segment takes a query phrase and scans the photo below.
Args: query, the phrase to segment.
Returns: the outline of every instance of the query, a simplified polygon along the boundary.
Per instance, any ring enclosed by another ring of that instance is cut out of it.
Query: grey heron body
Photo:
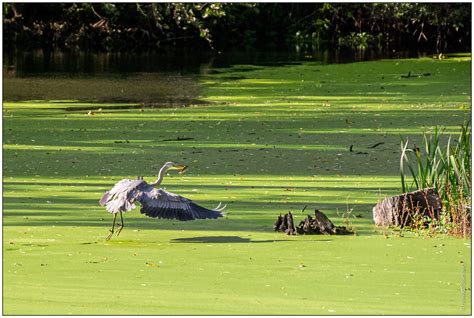
[[[145,215],[153,218],[174,219],[185,221],[197,219],[215,219],[223,216],[222,212],[225,207],[218,206],[213,209],[208,209],[201,206],[188,199],[160,188],[154,188],[161,184],[165,173],[169,170],[179,170],[181,173],[188,167],[171,162],[167,162],[160,170],[156,181],[149,184],[141,176],[134,180],[130,179],[124,179],[116,183],[114,187],[105,193],[99,202],[101,206],[104,206],[108,212],[113,214],[113,224],[107,239],[108,240],[113,236],[117,214],[120,214],[121,220],[117,234],[119,235],[124,226],[122,212],[130,211],[136,207],[135,203],[138,202],[141,206],[140,212]]]

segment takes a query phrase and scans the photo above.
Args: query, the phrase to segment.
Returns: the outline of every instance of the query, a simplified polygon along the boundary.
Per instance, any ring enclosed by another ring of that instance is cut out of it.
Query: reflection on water
[[[426,57],[426,53],[414,51],[350,50],[329,50],[315,51],[311,53],[297,53],[293,51],[241,51],[221,53],[203,52],[191,52],[187,50],[175,51],[171,53],[108,53],[62,52],[58,51],[52,52],[39,51],[16,53],[8,52],[4,53],[4,66],[15,72],[17,76],[32,76],[36,74],[63,73],[73,76],[83,74],[91,75],[101,73],[123,74],[141,72],[173,72],[183,74],[197,74],[203,71],[202,67],[226,67],[239,64],[268,65],[277,65],[310,61],[315,61],[323,63],[342,63],[389,58]]]
[[[148,54],[111,54],[101,53],[97,54],[87,53],[47,52],[38,51],[29,53],[4,54],[3,77],[4,83],[3,92],[3,99],[7,101],[32,100],[73,100],[99,102],[116,102],[137,103],[147,106],[170,107],[185,106],[198,103],[199,89],[197,82],[196,75],[209,68],[209,57],[196,55],[194,57],[184,52],[178,55],[162,54],[158,55]]]
[[[201,64],[209,62],[211,57],[209,54],[190,54],[186,51],[182,51],[178,54],[147,54],[125,53],[108,53],[62,52],[58,51],[52,52],[46,52],[39,50],[34,52],[12,53],[4,53],[4,66],[15,67],[15,76],[22,77],[39,75],[66,74],[70,76],[77,76],[106,74],[115,75],[146,72],[151,73],[169,72],[183,74],[198,73]]]
[[[199,87],[194,77],[175,73],[131,73],[124,76],[114,76],[110,74],[99,74],[92,76],[70,76],[66,74],[52,74],[48,74],[26,77],[4,77],[3,88],[3,97],[5,101],[35,100],[62,100],[90,102],[125,103],[138,103],[146,106],[179,107],[200,103],[196,99],[199,94]]]
[[[423,53],[415,52],[353,51],[349,50],[327,51],[318,51],[310,54],[291,52],[262,52],[258,51],[219,53],[202,53],[183,50],[177,52],[154,54],[121,53],[47,52],[40,51],[19,53],[4,52],[3,77],[4,82],[3,99],[7,101],[30,100],[72,100],[106,102],[134,102],[147,105],[164,106],[185,106],[199,103],[198,97],[200,90],[197,82],[200,77],[213,72],[213,69],[242,64],[269,66],[296,64],[306,61],[315,61],[323,63],[342,63],[387,58],[424,57]]]

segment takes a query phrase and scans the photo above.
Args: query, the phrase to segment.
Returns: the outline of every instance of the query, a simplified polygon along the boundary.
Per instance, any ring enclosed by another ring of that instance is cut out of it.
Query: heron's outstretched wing
[[[183,221],[198,219],[215,219],[223,216],[222,212],[218,208],[211,210],[200,206],[188,199],[176,194],[171,193],[162,189],[158,189],[152,188],[152,191],[144,191],[142,195],[137,200],[142,204],[141,213],[153,218],[177,219]]]
[[[103,206],[105,205],[108,212],[113,213],[123,212],[132,210],[136,207],[134,203],[137,200],[143,195],[143,192],[147,190],[150,186],[143,180],[138,180],[124,179],[115,184],[115,185],[112,189],[106,192],[105,193],[99,203]]]

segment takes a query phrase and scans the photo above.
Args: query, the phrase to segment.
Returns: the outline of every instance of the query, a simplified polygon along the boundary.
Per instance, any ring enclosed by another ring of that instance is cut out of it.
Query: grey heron
[[[112,227],[109,234],[105,240],[109,240],[113,236],[117,214],[120,214],[121,221],[117,233],[117,237],[119,235],[124,226],[122,212],[130,211],[136,207],[135,202],[139,202],[141,206],[141,213],[153,218],[176,219],[183,221],[198,219],[215,219],[223,216],[222,212],[225,207],[220,204],[215,209],[208,209],[201,206],[188,199],[181,196],[156,187],[160,185],[163,179],[165,173],[169,170],[177,170],[182,174],[188,166],[171,162],[166,162],[159,171],[157,179],[155,182],[149,184],[140,177],[134,180],[130,179],[124,179],[116,183],[114,187],[105,193],[99,202],[101,206],[105,206],[107,211],[113,214],[113,220]]]

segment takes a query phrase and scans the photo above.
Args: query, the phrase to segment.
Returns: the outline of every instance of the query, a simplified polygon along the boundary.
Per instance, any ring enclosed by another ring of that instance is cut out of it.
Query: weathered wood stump
[[[425,215],[433,219],[439,219],[442,208],[442,202],[439,196],[433,188],[427,188],[417,191],[411,192],[396,196],[384,198],[383,200],[373,207],[373,218],[376,225],[383,226],[396,226],[403,227],[413,225],[417,220],[421,220]]]
[[[291,212],[289,212],[283,216],[280,214],[273,226],[274,231],[279,231],[284,232],[289,235],[293,235],[296,234],[293,219]]]
[[[273,230],[284,232],[289,235],[300,234],[318,234],[335,235],[351,234],[353,233],[342,226],[335,226],[325,214],[319,210],[315,210],[315,214],[314,218],[309,215],[302,221],[298,225],[295,230],[293,218],[291,211],[283,216],[280,214],[273,226]]]
[[[296,229],[298,234],[315,234],[338,235],[349,234],[353,233],[346,229],[346,227],[340,226],[335,226],[327,216],[322,212],[316,209],[315,212],[315,216],[314,220],[309,214],[303,221],[301,221]]]

